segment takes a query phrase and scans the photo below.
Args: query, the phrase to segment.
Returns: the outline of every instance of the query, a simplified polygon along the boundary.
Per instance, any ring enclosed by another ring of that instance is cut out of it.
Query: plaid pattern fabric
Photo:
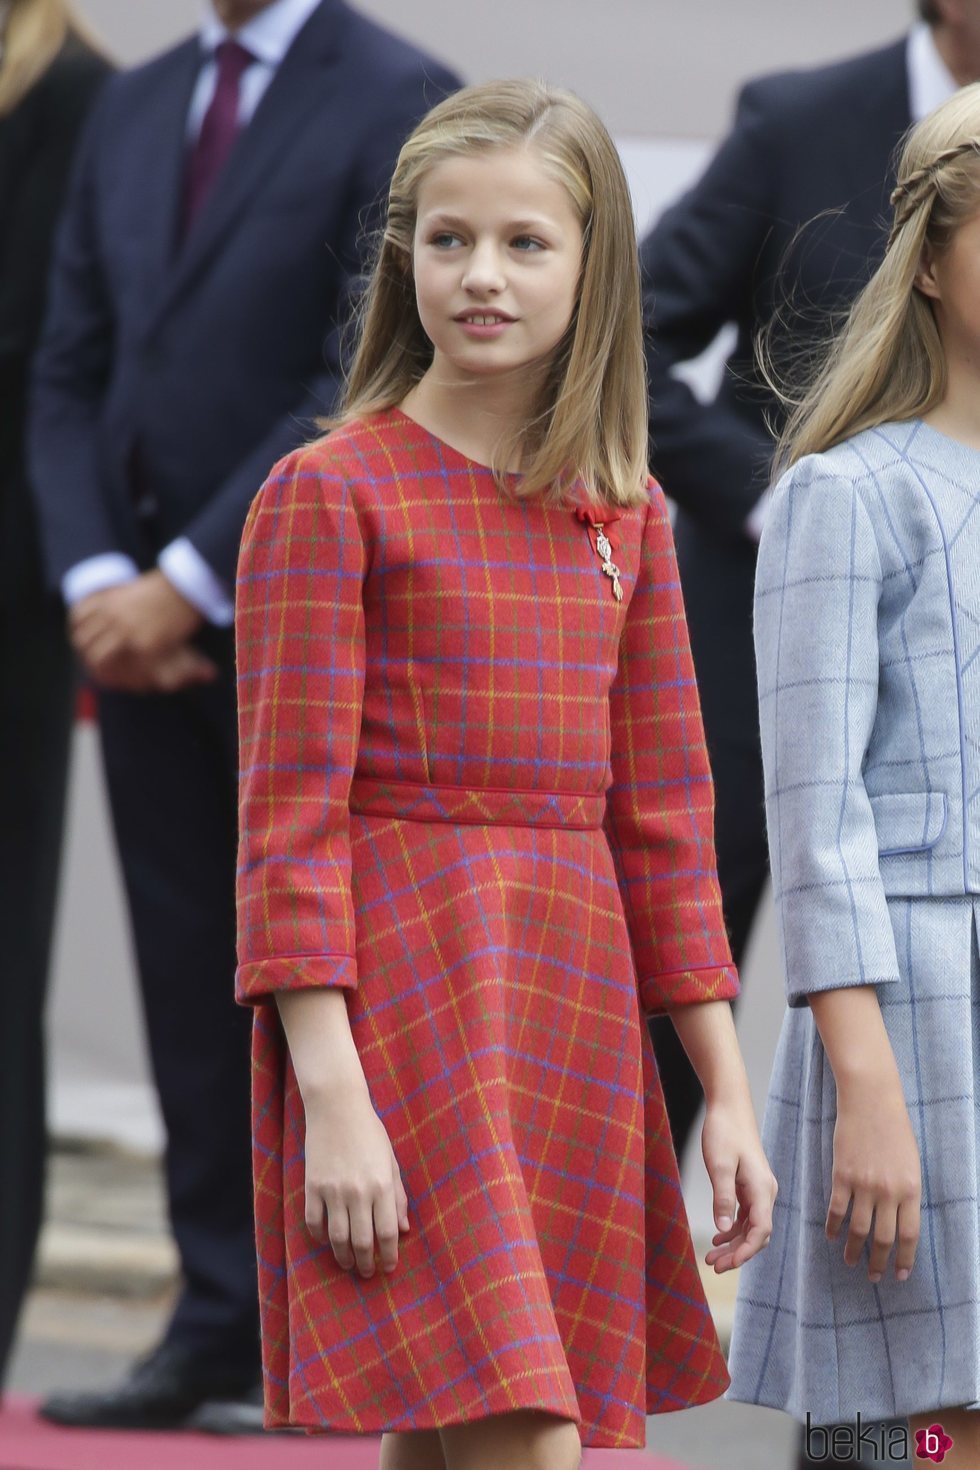
[[[890,897],[951,896],[980,891],[980,513],[980,455],[916,421],[864,432],[827,453],[802,460],[778,484],[760,546],[755,605],[755,627],[767,809],[774,888],[782,928],[790,1005],[805,1004],[807,991],[843,985],[895,983],[900,972],[886,904]]]
[[[794,467],[778,484],[760,546],[755,616],[770,845],[790,1004],[777,1048],[763,1128],[763,1143],[780,1186],[770,1247],[742,1268],[730,1358],[731,1397],[769,1405],[823,1423],[890,1417],[980,1402],[980,1226],[977,1199],[980,1136],[980,960],[977,953],[980,882],[980,455],[916,420],[867,431]],[[812,991],[874,983],[902,1080],[922,1165],[922,1234],[912,1277],[903,1285],[890,1273],[872,1287],[863,1261],[849,1269],[823,1231],[831,1186],[837,1089],[806,999]]]
[[[240,560],[237,605],[241,754],[238,999],[256,1004],[253,1095],[257,1226],[268,1423],[360,1432],[437,1426],[530,1406],[575,1420],[586,1445],[642,1446],[645,1414],[718,1398],[729,1380],[698,1277],[650,1041],[640,1012],[737,994],[714,875],[711,789],[669,526],[661,492],[606,526],[625,595],[618,602],[596,551],[597,530],[571,508],[505,501],[489,473],[393,409],[346,427],[278,464],[251,507]],[[358,1055],[403,1175],[411,1221],[394,1274],[364,1281],[311,1241],[304,1224],[303,1111],[274,1004],[277,989],[343,985]]]
[[[771,1245],[741,1268],[729,1360],[731,1399],[762,1404],[823,1424],[901,1417],[956,1406],[980,1407],[980,1214],[978,1208],[980,1137],[977,1079],[980,1062],[980,957],[977,950],[980,898],[892,899],[890,909],[901,979],[879,991],[883,1019],[898,1066],[922,1168],[921,1235],[914,1268],[906,1283],[895,1281],[893,1261],[877,1286],[867,1278],[867,1249],[853,1268],[843,1261],[843,1241],[828,1243],[823,1229],[830,1196],[837,1099],[836,1084],[809,1008],[786,1009],[761,1133],[779,1183]]]

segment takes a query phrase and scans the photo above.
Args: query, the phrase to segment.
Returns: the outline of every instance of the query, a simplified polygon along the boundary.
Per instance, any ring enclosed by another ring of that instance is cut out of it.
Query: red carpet
[[[379,1441],[373,1438],[321,1436],[296,1438],[268,1437],[219,1438],[193,1434],[72,1431],[45,1424],[33,1412],[33,1401],[17,1397],[5,1398],[0,1414],[0,1470],[290,1470],[316,1467],[320,1470],[378,1470]],[[583,1453],[583,1470],[685,1470],[680,1464],[638,1451],[591,1449]]]

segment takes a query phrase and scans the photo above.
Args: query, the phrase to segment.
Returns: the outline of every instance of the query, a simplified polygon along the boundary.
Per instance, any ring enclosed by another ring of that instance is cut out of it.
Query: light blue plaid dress
[[[771,1245],[741,1269],[730,1358],[730,1398],[777,1407],[816,1424],[887,1418],[961,1405],[980,1409],[980,1087],[980,454],[916,420],[862,432],[831,451],[801,460],[777,485],[760,548],[755,617],[769,840],[789,1002],[776,1052],[762,1138],[779,1184]],[[894,1257],[878,1286],[867,1280],[867,1253],[854,1269],[843,1264],[843,1236],[829,1243],[823,1233],[831,1186],[836,1100],[835,1081],[806,999],[813,990],[873,983],[903,1082],[923,1170],[922,1230],[915,1268],[904,1285],[894,1278]]]

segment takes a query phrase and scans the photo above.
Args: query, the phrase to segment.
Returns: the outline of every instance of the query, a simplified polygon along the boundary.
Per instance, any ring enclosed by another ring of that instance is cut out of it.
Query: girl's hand
[[[913,1266],[920,1233],[921,1171],[919,1152],[899,1080],[884,1084],[877,1078],[864,1078],[838,1084],[838,1108],[835,1128],[832,1189],[826,1221],[826,1233],[829,1240],[836,1240],[849,1207],[852,1213],[844,1250],[845,1264],[856,1265],[874,1223],[868,1270],[870,1281],[879,1282],[896,1243],[895,1267],[897,1280],[906,1280]]]
[[[740,1266],[768,1244],[771,1235],[773,1206],[778,1187],[762,1148],[751,1102],[746,1092],[735,1097],[708,1099],[702,1135],[702,1151],[713,1192],[713,1214],[718,1229],[704,1261],[718,1274]]]
[[[312,1238],[321,1244],[328,1238],[338,1264],[346,1271],[356,1265],[363,1278],[373,1277],[375,1269],[375,1241],[384,1272],[391,1273],[397,1265],[399,1231],[409,1230],[407,1196],[387,1132],[373,1108],[366,1088],[359,1088],[341,1100],[313,1101],[306,1103],[306,1164],[305,1219]]]

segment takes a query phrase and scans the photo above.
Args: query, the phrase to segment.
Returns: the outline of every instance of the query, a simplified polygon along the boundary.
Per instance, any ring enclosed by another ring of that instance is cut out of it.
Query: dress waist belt
[[[389,816],[412,820],[458,824],[531,826],[587,830],[601,828],[606,806],[605,794],[487,788],[415,783],[399,780],[355,775],[350,788],[349,805],[351,812],[367,815]]]

